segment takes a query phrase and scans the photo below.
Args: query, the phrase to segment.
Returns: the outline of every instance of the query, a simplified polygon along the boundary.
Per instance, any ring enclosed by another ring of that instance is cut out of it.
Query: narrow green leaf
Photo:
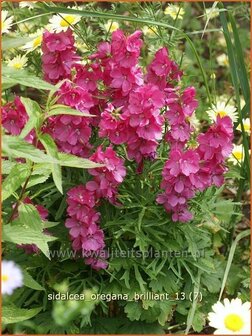
[[[95,116],[88,113],[86,113],[76,110],[64,105],[60,105],[56,104],[58,105],[54,105],[47,114],[46,117],[46,118],[57,115],[72,115],[86,117],[93,117]]]
[[[36,148],[32,145],[28,143],[24,140],[16,136],[3,135],[2,140],[3,147],[2,145],[3,156],[7,156],[17,158],[24,158],[36,163],[57,163],[57,161],[44,153],[44,152]]]
[[[194,320],[195,312],[196,314],[197,303],[197,299],[194,294],[193,296],[193,300],[187,319],[187,326],[185,331],[185,335],[187,335],[189,332]],[[198,270],[197,280],[196,281],[194,287],[193,293],[199,293],[200,287],[201,272],[202,271]]]
[[[61,7],[56,7],[48,6],[45,8],[46,12],[52,13],[73,14],[80,15],[78,16],[85,17],[99,18],[108,19],[112,19],[122,21],[126,21],[144,23],[148,24],[151,26],[155,25],[163,27],[172,29],[177,31],[181,30],[177,28],[168,24],[144,18],[133,17],[115,14],[109,13],[105,13],[94,11],[76,10],[76,9]]]
[[[29,117],[29,118],[27,122],[20,135],[21,138],[23,138],[30,133],[31,130],[35,128],[37,130],[38,130],[43,120],[42,112],[40,107],[38,103],[28,98],[21,97],[21,101],[23,104]]]
[[[6,51],[6,50],[14,48],[18,48],[22,46],[26,43],[32,41],[32,38],[30,37],[20,37],[20,36],[15,38],[11,37],[7,37],[5,36],[3,37],[2,38],[2,51]]]
[[[43,90],[55,90],[54,86],[39,78],[25,70],[21,69],[22,70],[17,70],[11,67],[6,66],[2,66],[2,82],[4,86],[6,83],[14,85],[19,84],[30,87]]]
[[[25,309],[19,308],[12,304],[7,304],[9,305],[4,305],[2,308],[2,323],[5,324],[9,324],[21,322],[29,319],[35,316],[41,311],[42,307],[35,308],[31,309]]]
[[[235,21],[231,13],[229,12],[228,14],[231,24],[234,38],[235,52],[237,56],[238,68],[238,74],[240,81],[242,91],[246,102],[250,101],[250,87],[249,83],[248,76],[245,64],[244,59],[243,49],[240,41],[239,34]],[[245,114],[243,117],[247,117]]]
[[[49,134],[44,134],[39,137],[39,138],[45,148],[48,155],[57,160],[59,159],[57,147],[55,143]],[[61,167],[59,164],[53,163],[52,162],[51,167],[53,179],[57,188],[61,194],[63,194],[62,183],[62,176]]]
[[[87,159],[84,159],[70,154],[62,153],[59,152],[58,155],[61,167],[62,166],[64,166],[76,168],[82,168],[87,169],[92,168],[103,167],[104,165],[96,163],[93,162]]]
[[[229,254],[225,271],[223,278],[221,289],[219,297],[219,299],[220,301],[222,296],[227,280],[228,276],[232,263],[236,248],[237,245],[240,240],[250,235],[250,230],[246,230],[239,233],[236,238],[233,242],[231,246]]]
[[[33,278],[26,270],[23,270],[23,282],[25,286],[35,290],[38,290],[41,291],[46,289],[43,287],[35,280]]]
[[[30,173],[30,168],[25,164],[21,164],[16,163],[16,165],[11,169],[10,173],[4,180],[2,186],[2,201],[6,200],[9,197],[25,182]]]

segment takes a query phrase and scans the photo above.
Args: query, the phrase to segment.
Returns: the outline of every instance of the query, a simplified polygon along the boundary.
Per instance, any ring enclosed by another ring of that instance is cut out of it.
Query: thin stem
[[[25,193],[26,189],[27,186],[31,176],[33,172],[34,167],[34,163],[32,163],[29,175],[28,175],[24,184],[21,191],[18,199],[17,202],[16,202],[10,217],[8,221],[6,222],[9,223],[13,220],[15,216],[19,205]]]

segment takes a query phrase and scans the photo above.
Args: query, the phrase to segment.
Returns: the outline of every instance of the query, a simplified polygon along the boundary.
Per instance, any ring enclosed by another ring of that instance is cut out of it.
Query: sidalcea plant
[[[111,42],[102,42],[97,46],[97,50],[83,62],[76,51],[73,33],[69,28],[66,32],[54,33],[44,31],[42,45],[42,67],[45,80],[59,88],[52,98],[57,104],[59,111],[61,106],[66,106],[79,111],[79,115],[54,113],[45,120],[40,130],[44,135],[49,134],[55,142],[59,151],[91,160],[104,166],[89,169],[89,182],[72,187],[67,193],[67,218],[65,224],[69,231],[73,249],[82,253],[86,263],[97,270],[107,267],[104,233],[99,224],[101,216],[99,208],[103,199],[120,208],[118,189],[123,182],[127,172],[126,166],[136,164],[136,173],[141,174],[144,170],[146,161],[159,160],[160,151],[166,158],[162,173],[161,190],[156,196],[157,203],[162,204],[173,222],[187,222],[193,219],[189,201],[198,193],[213,185],[220,187],[224,181],[223,175],[226,170],[225,159],[231,154],[233,137],[232,120],[227,116],[218,116],[216,122],[204,133],[198,135],[193,124],[193,117],[198,104],[194,87],[183,88],[182,83],[183,74],[178,65],[170,57],[166,47],[158,50],[150,64],[145,68],[141,66],[142,31],[137,31],[128,37],[120,29],[112,33]],[[29,119],[21,100],[17,96],[13,102],[3,107],[3,125],[8,134],[19,135]],[[35,134],[32,129],[25,139],[43,148],[45,142],[35,141]],[[90,256],[90,252],[96,252],[96,258]]]

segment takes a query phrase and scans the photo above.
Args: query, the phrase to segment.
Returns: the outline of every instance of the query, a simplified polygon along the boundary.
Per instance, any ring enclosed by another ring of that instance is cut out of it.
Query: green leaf
[[[17,70],[11,67],[6,66],[2,66],[2,81],[3,85],[13,85],[20,84],[28,87],[32,87],[36,89],[47,90],[55,90],[55,87],[32,74],[31,74],[25,70]]]
[[[39,138],[45,148],[48,155],[57,160],[59,159],[57,147],[55,143],[49,134],[44,134],[39,137]],[[63,194],[62,183],[62,176],[61,167],[59,164],[53,163],[51,165],[52,174],[54,182],[57,188],[61,194]]]
[[[31,160],[32,162],[39,163],[58,163],[56,160],[47,155],[42,151],[36,148],[32,145],[28,143],[24,140],[16,136],[3,135],[2,140],[2,144],[3,144],[2,148],[3,154],[4,156],[8,156],[16,158],[23,158]]]
[[[70,154],[62,153],[59,152],[58,155],[61,167],[62,166],[64,166],[76,168],[82,168],[87,169],[92,168],[103,167],[104,165],[96,163],[93,162],[87,159],[84,159]]]
[[[250,230],[246,230],[241,232],[236,236],[236,237],[231,246],[229,254],[225,271],[222,282],[221,290],[219,295],[219,299],[220,301],[222,296],[227,280],[228,276],[232,263],[237,245],[240,240],[250,235]]]
[[[23,283],[25,286],[35,290],[38,290],[41,291],[46,289],[40,285],[37,281],[33,279],[31,275],[25,270],[23,270]]]
[[[43,120],[42,112],[40,107],[38,103],[28,98],[21,97],[21,101],[23,104],[29,117],[28,121],[22,131],[20,135],[21,138],[23,138],[30,133],[31,130],[35,128],[37,130],[38,130]]]
[[[3,158],[1,163],[2,167],[2,174],[4,175],[8,175],[12,169],[13,167],[17,165],[17,162],[4,159]]]
[[[193,299],[191,307],[187,317],[187,324],[185,332],[186,336],[189,333],[190,329],[192,326],[197,307],[197,303],[198,303],[197,299],[193,294]],[[193,293],[199,293],[200,289],[201,274],[202,274],[200,270],[198,270],[197,279],[194,285]]]
[[[19,308],[12,304],[8,304],[8,305],[2,307],[2,323],[5,324],[9,324],[21,322],[29,319],[35,316],[41,311],[42,307],[35,308],[31,309],[25,309]]]
[[[41,219],[37,210],[33,205],[27,204],[21,204],[18,209],[19,211],[19,215],[18,219],[9,224],[3,226],[3,236],[2,234],[3,241],[6,241],[18,244],[34,244],[50,259],[48,244],[48,242],[55,240],[57,238],[44,234],[43,231],[44,224]]]
[[[142,312],[142,310],[141,306],[139,302],[129,302],[125,305],[124,310],[125,312],[130,321],[139,320]]]
[[[197,310],[195,314],[193,319],[192,326],[194,330],[195,331],[199,333],[204,328],[206,320],[206,318],[205,314]]]
[[[125,323],[121,328],[117,330],[117,334],[130,334],[137,335],[135,334],[143,335],[147,334],[148,335],[152,334],[153,335],[161,334],[164,335],[165,333],[164,329],[157,323],[149,323],[137,321],[133,321],[135,322]]]
[[[11,170],[9,175],[4,179],[2,186],[2,201],[6,200],[9,197],[22,185],[30,174],[30,170],[28,166],[29,165],[21,164],[16,164]]]
[[[152,289],[153,292],[157,292],[164,293],[164,292],[172,294],[173,293],[177,292],[179,288],[178,284],[176,282],[177,278],[176,277],[172,271],[167,271],[165,275],[158,274],[157,277],[157,279],[151,281],[149,285]]]
[[[20,36],[16,38],[11,37],[7,37],[6,36],[2,37],[2,51],[5,51],[9,49],[16,48],[23,46],[26,43],[32,41],[32,38],[30,37],[20,37]]]
[[[88,113],[86,113],[76,110],[64,105],[53,105],[55,106],[51,107],[50,111],[47,113],[46,118],[57,115],[72,115],[86,117],[91,117],[95,116]]]
[[[137,265],[135,263],[134,265],[135,275],[136,279],[139,284],[140,288],[143,294],[145,291],[145,286],[143,286],[147,284],[146,283],[143,279],[140,273]]]

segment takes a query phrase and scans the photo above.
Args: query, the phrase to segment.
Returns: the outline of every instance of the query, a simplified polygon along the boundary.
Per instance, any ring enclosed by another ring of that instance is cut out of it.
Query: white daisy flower
[[[34,8],[34,6],[37,1],[22,1],[20,2],[19,3],[19,7],[22,8],[28,7],[30,9]]]
[[[53,15],[53,16],[49,21],[49,30],[56,31],[54,32],[58,33],[62,31],[66,31],[70,26],[70,28],[81,20],[81,16],[80,15],[72,14],[59,14],[61,15],[56,14],[58,15]],[[68,7],[66,8],[76,9],[78,8],[75,8]]]
[[[4,33],[9,33],[10,29],[11,28],[14,17],[12,16],[7,17],[8,15],[8,11],[4,10],[2,10],[1,13],[1,32]]]
[[[7,62],[7,64],[8,66],[16,69],[20,69],[24,68],[27,64],[28,59],[27,58],[25,55],[21,56],[23,55],[18,55],[16,56],[12,59]]]
[[[247,118],[243,120],[244,131],[248,134],[250,135],[251,134],[250,119],[251,118]],[[241,124],[240,123],[237,127],[237,131],[238,130],[242,132]]]
[[[245,154],[244,153],[244,148],[242,144],[238,145],[235,145],[234,143],[232,153],[230,155],[228,159],[231,162],[235,165],[240,164],[244,161]]]
[[[212,19],[218,16],[219,14],[219,12],[218,8],[214,7],[216,8],[212,8],[212,7],[210,8],[206,8],[205,12],[207,17],[207,19]]]
[[[218,64],[220,65],[218,66],[227,67],[229,66],[229,60],[227,55],[223,53],[224,54],[222,54],[218,56],[217,57],[216,59]]]
[[[157,30],[157,28],[156,27],[152,27],[144,26],[142,29],[143,34],[147,36],[156,36]]]
[[[225,102],[221,100],[218,100],[215,106],[214,104],[207,112],[208,116],[212,122],[215,122],[217,118],[218,114],[221,118],[223,117],[228,116],[233,120],[231,121],[236,122],[238,119],[238,113],[234,105],[230,104],[231,103],[225,104]]]
[[[216,328],[214,334],[221,335],[229,335],[233,334],[240,335],[250,335],[250,302],[243,303],[239,298],[233,299],[230,301],[225,298],[223,304],[219,301],[211,307],[213,311],[208,314],[209,324],[212,327]]]
[[[37,32],[29,35],[32,39],[33,37],[32,41],[26,43],[22,48],[23,49],[28,51],[26,52],[30,52],[41,46],[43,36],[44,28],[37,30]]]
[[[12,261],[7,261],[3,260],[2,262],[1,269],[1,282],[2,294],[6,294],[11,295],[15,289],[22,286],[23,282],[23,276],[21,271],[19,267]]]
[[[111,32],[111,33],[115,31],[119,28],[119,26],[118,22],[110,20],[109,19],[105,25],[104,23],[104,28],[107,32]]]
[[[176,18],[179,19],[183,19],[183,16],[185,13],[184,9],[179,7],[179,6],[171,4],[170,4],[165,8],[164,13],[165,15],[169,15],[171,17],[175,20]]]

